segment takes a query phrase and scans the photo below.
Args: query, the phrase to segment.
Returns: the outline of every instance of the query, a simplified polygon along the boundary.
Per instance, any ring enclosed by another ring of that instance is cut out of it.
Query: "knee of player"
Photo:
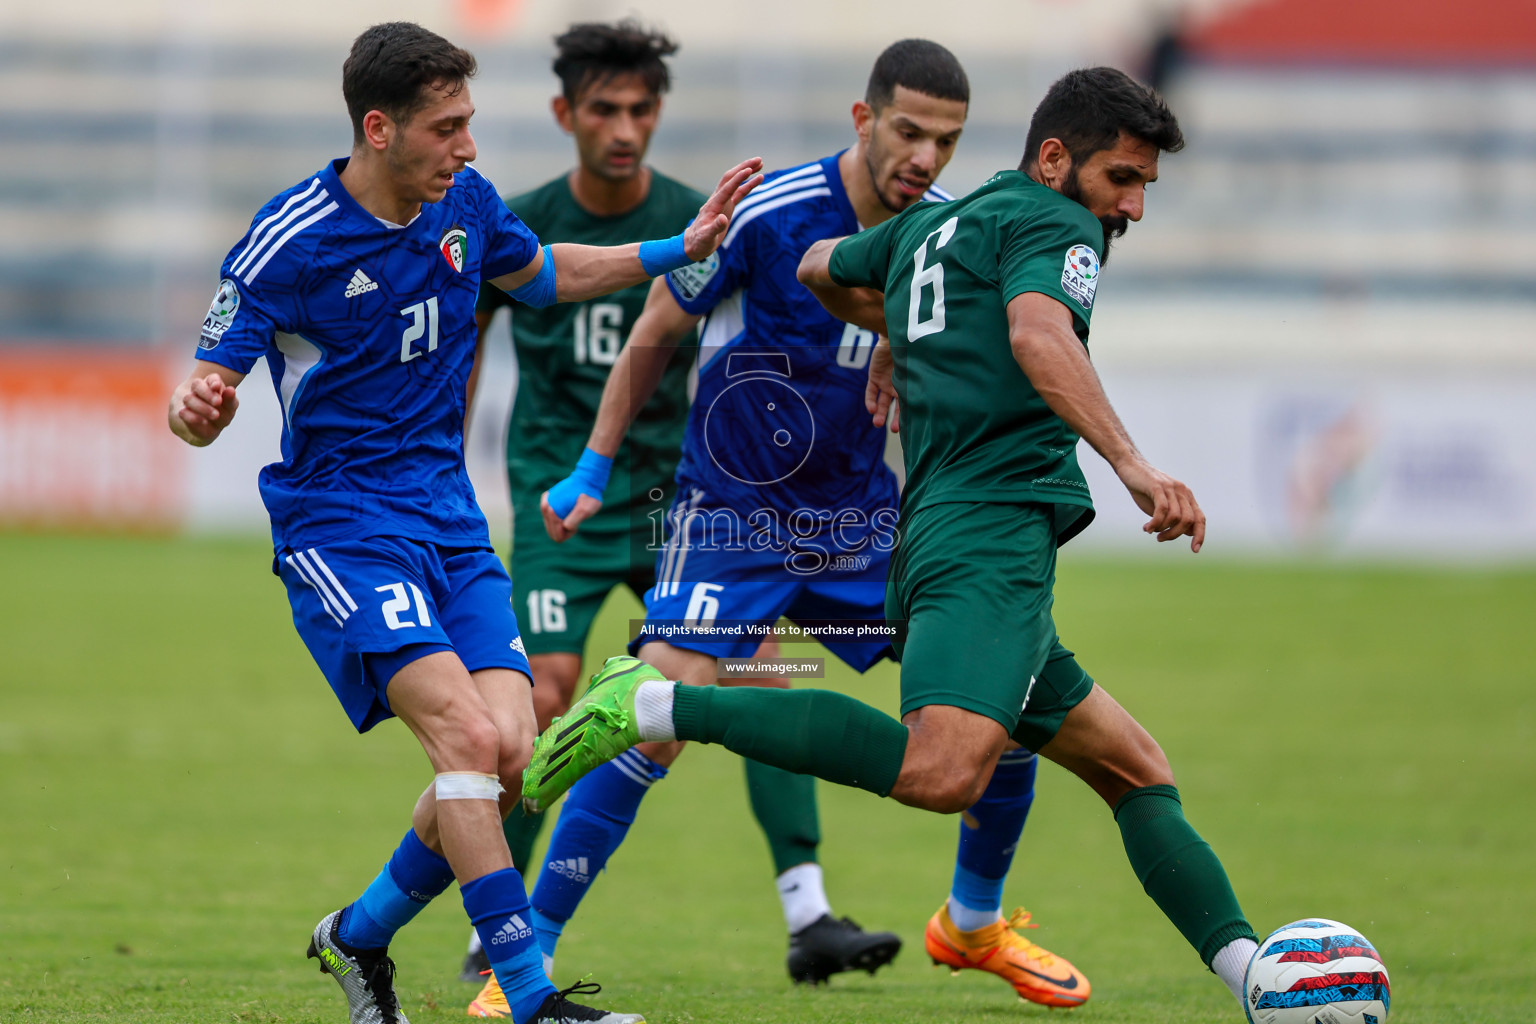
[[[497,771],[503,785],[510,789],[520,789],[522,772],[531,759],[533,739],[532,734],[506,740],[500,745]]]
[[[443,762],[439,770],[473,771],[500,774],[501,748],[501,737],[495,725],[488,717],[477,715],[462,715],[452,724],[448,734],[439,745]]]
[[[942,771],[934,773],[925,789],[925,804],[927,808],[938,813],[951,814],[966,810],[979,800],[985,788],[985,783],[980,772],[970,766],[961,764],[950,764]]]
[[[926,720],[907,718],[908,741],[897,786],[904,794],[902,800],[939,813],[959,813],[978,801],[985,788],[986,748],[957,735],[954,729],[945,729]]]

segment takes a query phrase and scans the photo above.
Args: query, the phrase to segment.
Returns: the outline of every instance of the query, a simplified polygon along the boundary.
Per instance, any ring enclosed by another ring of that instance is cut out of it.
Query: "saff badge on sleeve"
[[[1085,309],[1090,309],[1093,305],[1100,269],[1100,257],[1088,246],[1080,244],[1073,246],[1067,251],[1061,281],[1061,288]]]

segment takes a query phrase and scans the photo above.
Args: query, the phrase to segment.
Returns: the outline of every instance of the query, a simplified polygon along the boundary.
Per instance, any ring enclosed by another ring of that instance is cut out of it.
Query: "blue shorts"
[[[742,532],[733,536],[723,521],[700,516],[671,529],[657,559],[657,583],[645,592],[646,622],[628,648],[634,655],[645,642],[659,641],[719,658],[751,657],[762,643],[762,634],[746,629],[706,638],[668,633],[668,628],[714,624],[718,627],[771,626],[784,617],[807,628],[831,622],[885,622],[885,592],[890,553],[867,543],[854,552],[828,544],[821,550],[813,539],[799,545],[798,552],[778,546],[757,544]],[[821,642],[837,657],[860,673],[894,652],[888,639],[859,640],[824,638]]]
[[[423,655],[438,650],[453,650],[469,672],[501,667],[531,675],[511,601],[511,582],[499,558],[489,548],[443,548],[431,543],[392,537],[372,537],[299,550],[283,549],[277,557],[278,573],[286,586],[296,628],[359,733],[392,716],[385,690],[395,671],[410,660],[386,657],[409,647]]]

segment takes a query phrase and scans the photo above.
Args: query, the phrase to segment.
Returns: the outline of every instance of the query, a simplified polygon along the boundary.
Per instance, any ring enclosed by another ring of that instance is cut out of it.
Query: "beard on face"
[[[614,183],[630,180],[640,172],[643,162],[644,150],[634,147],[622,147],[610,146],[598,151],[594,159],[588,159],[585,152],[582,161],[587,171],[602,180]],[[632,158],[628,168],[615,167],[610,161],[615,155],[625,155]]]
[[[899,213],[922,197],[918,196],[894,202],[886,195],[881,183],[878,168],[884,161],[885,153],[873,135],[866,153],[866,167],[874,193],[881,204],[892,213]]]
[[[390,142],[384,151],[386,166],[391,173],[396,177],[402,177],[408,174],[411,163],[401,135],[397,135]]]
[[[386,166],[396,181],[408,182],[421,190],[425,176],[425,169],[430,161],[430,157],[413,153],[406,144],[402,133],[393,138],[385,151]]]
[[[1128,228],[1129,220],[1125,215],[1108,215],[1098,217],[1103,236],[1102,247],[1099,257],[1101,267],[1107,263],[1113,241],[1123,235]],[[1086,208],[1078,175],[1078,166],[1074,164],[1063,182],[1061,190],[1062,195],[1077,202]]]

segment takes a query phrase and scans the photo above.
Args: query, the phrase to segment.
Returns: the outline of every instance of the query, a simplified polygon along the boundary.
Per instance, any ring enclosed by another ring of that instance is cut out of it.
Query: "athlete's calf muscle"
[[[1095,684],[1089,695],[1068,713],[1055,737],[1037,752],[1079,776],[1112,807],[1130,790],[1156,785],[1174,785],[1174,777],[1165,755],[1153,737],[1103,689]]]

